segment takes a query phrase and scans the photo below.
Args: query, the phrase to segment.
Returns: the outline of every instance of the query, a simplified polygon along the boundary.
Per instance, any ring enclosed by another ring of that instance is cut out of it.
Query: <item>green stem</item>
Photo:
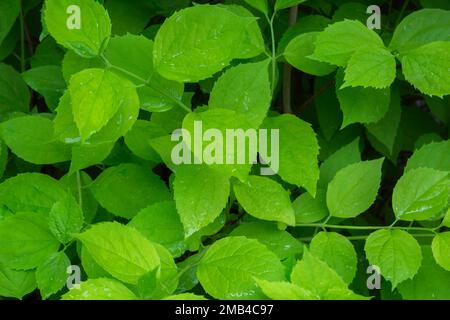
[[[24,72],[26,68],[25,51],[25,36],[24,19],[22,5],[22,1],[20,4],[20,12],[19,16],[20,24],[20,58],[21,68],[21,72]]]
[[[276,12],[275,11],[270,19],[266,14],[266,18],[268,22],[270,27],[271,37],[271,42],[272,54],[271,58],[272,62],[272,84],[271,88],[273,94],[275,90],[276,65],[277,60],[276,53],[276,45],[274,29],[274,25],[273,25],[276,14]]]
[[[157,87],[148,80],[144,79],[133,73],[127,70],[112,64],[110,62],[105,56],[101,55],[101,57],[107,68],[115,69],[116,70],[128,75],[129,76],[141,82],[147,86],[154,90],[160,94],[166,97],[175,103],[180,107],[189,113],[193,111],[181,101],[173,97],[169,94]]]
[[[78,194],[79,200],[79,205],[81,209],[83,205],[82,192],[81,178],[80,171],[76,171],[77,183]]]

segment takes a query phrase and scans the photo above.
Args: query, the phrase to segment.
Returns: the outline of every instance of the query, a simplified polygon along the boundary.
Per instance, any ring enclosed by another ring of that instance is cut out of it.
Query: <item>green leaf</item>
[[[177,209],[187,237],[211,223],[218,217],[226,205],[230,190],[229,177],[220,172],[203,165],[183,165],[178,168],[175,177],[173,184],[174,194]]]
[[[402,54],[429,43],[437,41],[450,41],[450,12],[445,10],[435,9],[423,9],[412,13],[402,20],[400,24],[396,28],[390,44],[389,46],[391,50],[397,51]]]
[[[128,33],[137,34],[142,32],[148,23],[150,18],[154,14],[147,4],[145,0],[126,1],[118,0],[109,0],[105,2],[105,7],[111,19],[112,25],[112,34],[124,34]]]
[[[102,5],[95,1],[91,0],[46,0],[45,5],[44,18],[46,26],[51,35],[58,43],[67,48],[73,50],[82,57],[92,57],[100,54],[111,33],[111,23],[107,12]],[[76,10],[67,13],[72,5],[78,6],[79,14],[78,18]],[[77,22],[79,22],[79,26],[76,26]]]
[[[103,278],[98,279],[90,279],[86,281],[81,283],[79,288],[74,287],[67,293],[62,296],[62,300],[136,300],[137,298],[133,292],[131,291],[124,285],[118,281],[111,279]]]
[[[36,271],[36,279],[38,287],[40,290],[43,299],[47,299],[51,295],[58,292],[66,283],[67,277],[68,277],[67,270],[71,263],[69,259],[64,252],[59,252],[52,255],[40,265],[38,267]]]
[[[337,273],[324,262],[318,258],[312,255],[306,248],[303,255],[303,259],[297,262],[292,271],[291,278],[292,283],[299,286],[303,289],[309,291],[314,295],[320,297],[320,299],[327,299],[327,297],[334,290],[340,289],[343,292],[351,292],[347,287],[346,283],[343,280]]]
[[[263,13],[263,14],[268,15],[268,5],[267,0],[244,0],[247,4]]]
[[[84,217],[82,212],[78,204],[75,200],[72,195],[68,195],[63,198],[54,204],[49,214],[49,227],[54,236],[62,243],[65,244],[69,242],[73,239],[75,234],[79,232],[83,228]]]
[[[339,70],[336,77],[336,92],[344,117],[342,127],[343,128],[351,124],[360,122],[366,124],[375,123],[384,118],[384,117],[388,111],[390,103],[390,88],[381,89],[356,87],[355,88],[351,87],[342,88],[343,81],[344,77],[343,72]]]
[[[392,283],[392,287],[396,288],[399,283],[412,278],[416,275],[421,265],[422,255],[420,247],[415,238],[408,233],[402,230],[381,229],[370,234],[366,241],[365,250],[367,258],[370,264],[378,266],[382,275]]]
[[[336,68],[336,67],[327,63],[322,62],[311,59],[309,56],[313,54],[315,46],[314,45],[318,35],[319,35],[319,32],[307,32],[299,35],[290,41],[286,47],[284,52],[284,56],[289,63],[296,68],[306,73],[318,76],[323,76],[332,73]]]
[[[0,63],[0,114],[2,114],[13,111],[17,111],[28,112],[29,108],[30,93],[29,92],[26,84],[19,73],[10,66],[2,63]]]
[[[254,239],[265,245],[278,256],[281,261],[291,256],[299,254],[303,251],[303,245],[289,233],[287,231],[279,230],[275,224],[264,222],[248,222],[240,225],[231,232],[229,236],[244,236],[250,239]]]
[[[37,92],[43,96],[48,107],[53,110],[57,107],[59,100],[63,93],[66,88],[66,84],[63,77],[62,73],[61,66],[44,66],[33,68],[24,72],[22,76],[25,81],[33,90]]]
[[[115,215],[126,218],[132,218],[141,210],[148,206],[157,202],[170,199],[170,194],[163,181],[148,168],[134,164],[127,164],[125,163],[115,167],[111,167],[104,171],[97,178],[91,188],[95,198],[102,206]],[[122,190],[127,190],[126,194]],[[133,195],[132,199],[129,195]]]
[[[276,0],[275,7],[275,11],[277,11],[291,7],[296,6],[306,1],[307,0]]]
[[[436,264],[430,246],[422,246],[422,251],[423,257],[422,266],[412,280],[407,280],[398,285],[398,289],[404,300],[446,300],[450,299],[450,292],[448,289],[448,283],[450,283],[450,272],[446,271]]]
[[[334,153],[323,162],[320,167],[320,174],[319,185],[323,186],[327,186],[332,180],[338,171],[342,169],[351,164],[353,164],[361,161],[360,140],[358,137],[357,139],[341,148]]]
[[[369,29],[365,25],[358,21],[352,20],[346,20],[344,21],[335,23],[330,25],[318,35],[315,44],[315,52],[309,57],[313,59],[342,67],[345,67],[352,56],[357,50],[380,48],[384,47],[383,41],[381,39],[374,31]]]
[[[136,229],[122,225],[116,222],[106,222],[95,225],[77,237],[87,249],[96,263],[116,278],[124,282],[132,284],[137,284],[139,278],[145,274],[160,266],[160,259],[154,245],[140,233]]]
[[[21,299],[26,295],[30,293],[36,289],[35,271],[27,271],[15,270],[7,268],[0,264],[0,296],[5,297],[10,297],[14,298]]]
[[[62,71],[64,79],[69,84],[71,76],[85,69],[98,68],[104,68],[105,66],[104,62],[98,57],[90,58],[84,58],[78,55],[72,51],[67,51],[64,56],[62,63]]]
[[[409,171],[404,174],[397,183],[394,189],[392,199],[392,203],[395,215],[399,219],[408,221],[419,220],[425,220],[435,216],[441,212],[446,206],[449,198],[450,185],[449,172],[438,171],[430,168],[417,168]]]
[[[70,81],[69,88],[73,116],[80,133],[82,141],[85,141],[105,126],[112,117],[122,108],[129,103],[137,105],[139,101],[134,87],[132,83],[106,70],[98,69],[86,69],[72,76]]]
[[[268,118],[264,121],[263,128],[268,129],[279,129],[279,170],[271,164],[272,170],[280,175],[283,180],[292,184],[306,188],[309,193],[314,196],[316,192],[316,186],[319,176],[319,171],[317,161],[317,157],[319,153],[319,148],[316,136],[310,124],[292,115],[286,114],[272,118]]]
[[[31,212],[47,214],[50,212],[54,204],[66,195],[65,191],[57,181],[47,175],[36,173],[24,173],[8,179],[0,184],[0,203],[13,212]]]
[[[448,227],[450,227],[450,208],[449,208],[442,222],[442,225]]]
[[[184,242],[184,230],[177,211],[176,206],[174,201],[166,201],[153,204],[143,209],[130,221],[128,225],[135,228],[151,241],[165,246],[175,257],[179,257],[185,252],[186,248]]]
[[[228,237],[217,241],[211,246],[203,257],[198,267],[197,275],[202,286],[208,294],[217,299],[263,299],[263,295],[258,288],[255,278],[271,281],[283,281],[285,277],[284,274],[284,268],[276,255],[256,240],[251,240],[244,237]]]
[[[255,18],[245,18],[237,15],[228,10],[218,6],[204,5],[196,5],[198,6],[182,9],[164,21],[155,38],[154,55],[154,65],[158,72],[165,78],[181,82],[196,82],[210,77],[228,65],[238,54],[237,49],[245,36],[246,25]]]
[[[181,293],[183,294],[179,294],[166,297],[161,300],[178,300],[182,301],[189,300],[209,300],[204,297],[199,295],[197,295],[190,293]]]
[[[439,41],[430,43],[408,52],[401,59],[403,71],[406,80],[412,84],[416,88],[422,92],[430,96],[437,96],[441,98],[445,95],[450,94],[450,74],[448,71],[450,68],[450,41]]]
[[[321,298],[309,291],[304,289],[297,285],[287,282],[270,282],[270,281],[255,279],[258,285],[266,296],[273,300],[317,300]]]
[[[436,235],[433,240],[432,245],[432,249],[433,255],[437,263],[443,268],[448,271],[450,271],[450,232],[444,232]]]
[[[312,240],[310,244],[310,253],[324,262],[328,264],[328,266],[335,270],[345,283],[350,284],[353,280],[356,274],[357,264],[357,257],[356,252],[351,242],[346,237],[334,232],[319,232]]]
[[[48,218],[43,214],[23,212],[8,217],[0,221],[0,237],[2,240],[2,245],[0,248],[0,263],[7,267],[22,270],[32,269],[37,267],[42,263],[53,253],[57,250],[60,244],[53,236],[48,228]]]
[[[156,151],[151,147],[150,143],[150,139],[160,137],[166,135],[165,129],[158,125],[150,121],[141,120],[137,120],[132,128],[125,136],[125,142],[128,148],[136,155],[143,159],[152,161],[156,163],[160,162],[160,158]]]
[[[4,142],[0,139],[0,178],[2,178],[8,162],[9,161],[8,157],[9,153],[8,152],[8,148]]]
[[[178,283],[178,272],[177,267],[170,252],[162,246],[158,244],[154,244],[156,250],[161,260],[161,265],[156,271],[145,275],[138,280],[138,289],[141,298],[148,299],[161,299],[172,294],[176,290]]]
[[[1,44],[13,26],[16,19],[20,12],[21,5],[19,0],[5,0],[0,3],[0,11],[2,15],[0,26],[0,44]]]
[[[54,138],[54,126],[51,120],[41,116],[34,116],[28,115],[15,118],[2,123],[0,126],[0,134],[2,138],[11,150],[19,157],[29,162],[37,164],[49,164],[67,161],[71,158],[70,148]]]
[[[340,88],[351,87],[371,87],[380,89],[389,87],[395,79],[396,73],[396,62],[394,56],[387,50],[383,48],[367,48],[356,51],[352,56],[348,62],[345,72],[344,85]]]
[[[304,224],[313,223],[321,220],[329,215],[328,209],[326,203],[326,190],[322,189],[318,189],[315,198],[306,192],[302,194],[294,200],[293,205],[295,216],[296,224]]]
[[[278,183],[270,178],[257,176],[248,176],[247,182],[237,182],[232,186],[237,199],[247,213],[259,219],[265,220],[282,222],[291,226],[295,225],[295,218],[294,211],[292,207],[288,192]]]
[[[154,69],[153,62],[153,50],[154,46],[152,41],[142,36],[128,34],[126,35],[112,38],[107,47],[104,54],[109,63],[113,65],[110,70],[140,86],[137,90],[140,100],[140,104],[143,109],[150,111],[163,111],[172,108],[177,104],[173,100],[181,101],[184,89],[183,84],[165,79],[158,74]],[[148,84],[142,87],[143,82]],[[132,52],[128,48],[133,48]]]
[[[327,197],[327,205],[330,212],[331,216],[343,218],[348,218],[355,217],[368,209],[372,205],[376,198],[380,186],[382,173],[381,171],[384,158],[376,160],[359,162],[348,166],[338,172],[328,186]]]
[[[270,86],[269,73],[268,69],[269,61],[264,59],[264,61],[255,63],[241,64],[235,67],[228,69],[216,82],[210,96],[209,104],[210,108],[221,108],[233,110],[246,116],[250,124],[255,128],[259,127],[266,116],[271,103],[272,96]]]
[[[446,140],[448,141],[436,142],[425,145],[419,149],[409,158],[405,172],[422,167],[430,168],[441,171],[450,171],[450,140]]]

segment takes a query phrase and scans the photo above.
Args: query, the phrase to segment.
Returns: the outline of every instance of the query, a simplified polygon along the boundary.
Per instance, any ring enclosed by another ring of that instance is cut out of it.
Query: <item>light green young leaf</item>
[[[307,33],[303,33],[299,35],[290,41],[286,47],[284,52],[284,56],[289,63],[296,68],[306,73],[318,76],[323,76],[329,74],[334,71],[336,67],[327,63],[322,62],[311,59],[309,56],[313,54],[315,46],[314,45],[318,35],[319,35],[319,32],[309,32]]]
[[[427,44],[411,51],[410,51],[401,58],[403,73],[406,80],[423,93],[432,96],[437,96],[441,98],[445,95],[450,94],[450,64],[450,41],[439,41]]]
[[[94,196],[103,207],[115,215],[129,219],[133,217],[141,210],[148,206],[157,202],[168,200],[171,198],[170,194],[163,181],[148,168],[134,164],[127,164],[125,163],[118,166],[108,168],[99,175],[91,187]]]
[[[137,120],[132,128],[125,136],[125,142],[127,146],[134,154],[143,159],[152,161],[156,163],[160,162],[160,158],[156,151],[151,147],[150,142],[151,139],[159,137],[166,135],[165,129],[158,125],[150,121],[141,120]]]
[[[61,66],[55,66],[47,65],[49,66],[44,66],[33,68],[24,72],[22,76],[25,81],[33,90],[37,92],[43,96],[48,107],[53,110],[57,107],[59,100],[63,93],[66,88],[66,84],[62,75]]]
[[[339,275],[323,261],[312,255],[306,248],[303,255],[303,259],[297,262],[292,271],[291,278],[292,283],[301,287],[302,289],[307,290],[321,299],[327,299],[327,296],[330,295],[333,290],[340,290],[343,292],[351,292],[347,287],[347,285]]]
[[[30,271],[15,270],[7,268],[0,264],[0,296],[21,299],[26,295],[30,293],[36,289],[36,280],[34,271]]]
[[[343,218],[348,218],[355,217],[368,209],[372,205],[376,198],[381,181],[382,174],[381,170],[383,164],[384,158],[376,160],[359,162],[348,166],[338,172],[328,186],[327,197],[327,205],[330,212],[331,216]]]
[[[274,282],[263,280],[255,279],[258,285],[267,297],[273,300],[319,300],[320,298],[316,295],[309,291],[304,289],[297,285],[287,282]]]
[[[444,270],[436,263],[430,246],[422,246],[422,253],[423,257],[422,266],[412,280],[407,280],[398,285],[398,289],[404,299],[409,300],[446,300],[450,299],[450,292],[448,289],[448,283],[450,283],[450,272]]]
[[[110,37],[111,31],[111,23],[107,12],[100,3],[93,0],[46,0],[45,5],[44,18],[46,26],[51,35],[58,43],[67,48],[73,50],[82,57],[93,57],[99,55]]]
[[[391,50],[397,51],[402,54],[414,49],[418,48],[426,44],[437,41],[450,41],[450,12],[445,10],[437,9],[421,9],[423,10],[416,11],[404,18],[396,28],[390,44],[389,46]]]
[[[228,65],[238,54],[238,49],[245,36],[246,26],[255,18],[246,18],[239,16],[224,8],[208,5],[199,5],[183,9],[177,12],[165,21],[159,30],[155,38],[154,55],[154,64],[157,71],[165,78],[181,82],[196,82],[210,77]]]
[[[255,278],[270,281],[285,281],[284,268],[276,255],[256,240],[251,240],[244,237],[228,237],[217,241],[211,246],[203,257],[198,267],[197,275],[202,286],[208,294],[217,299],[263,299],[264,297],[256,283]]]
[[[37,164],[51,164],[70,160],[71,156],[71,152],[70,147],[56,140],[54,136],[54,125],[51,120],[41,116],[35,116],[28,115],[20,117],[14,118],[0,124],[0,135],[4,141],[12,151],[17,156],[29,162]]]
[[[75,200],[72,195],[67,194],[67,195],[54,204],[49,214],[49,227],[54,236],[62,243],[65,244],[71,241],[76,233],[78,233],[82,228],[84,220],[83,212],[81,210],[78,204]]]
[[[158,243],[166,247],[175,257],[179,257],[185,252],[186,248],[184,241],[184,230],[177,211],[176,206],[174,201],[166,201],[153,204],[143,209],[130,221],[128,225],[135,228],[151,241]]]
[[[7,217],[0,221],[0,239],[2,239],[2,244],[0,247],[0,263],[6,267],[21,270],[33,269],[37,267],[42,263],[53,253],[57,250],[60,244],[53,236],[48,228],[48,219],[44,214],[24,212],[21,212]]]
[[[312,195],[314,196],[316,192],[316,186],[319,176],[319,171],[317,158],[319,153],[319,148],[316,136],[310,124],[292,115],[286,114],[271,118],[266,118],[262,127],[269,130],[279,130],[279,168],[275,168],[272,162],[271,169],[280,175],[283,180],[292,184],[303,187]],[[275,142],[269,141],[270,144]]]
[[[255,63],[243,64],[228,69],[216,82],[210,96],[209,105],[210,108],[221,108],[233,110],[246,116],[250,124],[255,128],[259,127],[266,116],[271,102],[272,96],[270,86],[269,73],[268,69],[269,61],[264,59],[264,61]]]
[[[133,292],[128,289],[125,285],[120,282],[116,280],[104,278],[98,279],[90,279],[86,281],[81,283],[79,288],[74,287],[70,291],[66,293],[62,296],[62,300],[136,300],[137,298]]]
[[[29,108],[30,93],[29,92],[26,84],[20,74],[10,66],[2,63],[0,63],[0,114],[7,113],[13,111],[17,111],[28,112]]]
[[[24,173],[8,179],[0,184],[0,204],[5,206],[14,213],[21,212],[32,212],[46,214],[50,212],[54,204],[66,195],[65,191],[57,181],[47,175],[36,173]]]
[[[315,198],[306,192],[302,194],[294,200],[293,205],[295,216],[296,224],[302,224],[314,223],[321,220],[329,215],[329,214],[326,202],[326,190],[322,189],[318,189]]]
[[[412,278],[416,275],[421,265],[422,255],[420,247],[415,238],[405,231],[399,230],[381,229],[370,234],[366,241],[365,250],[367,258],[370,264],[378,266],[383,277],[391,282],[394,289],[399,283]]]
[[[441,212],[447,205],[449,196],[450,186],[449,172],[440,171],[429,168],[417,168],[409,171],[404,174],[397,183],[393,191],[392,202],[394,213],[398,219],[409,221],[420,220],[425,220],[435,216]]]
[[[437,263],[443,268],[448,271],[450,271],[450,232],[444,232],[436,235],[433,240],[432,245],[432,249],[433,255]]]
[[[395,79],[396,73],[396,62],[394,57],[386,48],[366,48],[357,51],[352,55],[348,63],[345,73],[344,84],[341,88],[350,87],[371,87],[380,89],[389,87]]]
[[[291,7],[296,6],[306,1],[307,0],[276,0],[275,7],[275,11],[277,11]]]
[[[87,249],[97,264],[116,278],[124,282],[136,285],[140,277],[160,266],[160,259],[154,245],[146,238],[134,228],[125,226],[115,222],[104,222],[93,226],[89,229],[81,234],[77,237]]]
[[[5,0],[0,3],[0,12],[2,13],[2,17],[0,25],[0,45],[8,34],[10,30],[13,26],[16,19],[20,12],[21,4],[19,0]]]
[[[211,223],[218,217],[226,205],[230,190],[229,178],[224,174],[205,165],[183,165],[178,168],[175,177],[173,184],[174,194],[177,209],[184,228],[186,238]]]
[[[426,145],[415,151],[413,155],[409,158],[405,172],[422,167],[430,168],[441,171],[450,171],[450,140],[439,142],[434,142]]]
[[[237,199],[247,213],[259,219],[265,220],[282,222],[291,226],[295,225],[295,217],[293,208],[289,197],[289,193],[278,183],[270,178],[250,175],[246,182],[237,182],[232,186]]]
[[[347,284],[351,283],[356,274],[357,264],[357,257],[356,252],[351,242],[346,237],[334,232],[319,232],[312,240],[310,244],[310,253],[324,262],[328,264],[328,266],[335,270],[338,274]]]
[[[369,29],[365,25],[358,21],[352,20],[344,20],[330,25],[318,35],[315,44],[315,52],[309,57],[315,60],[343,67],[345,67],[353,54],[358,50],[374,48],[380,48],[384,47],[383,41],[381,39],[374,31]]]
[[[138,104],[139,102],[136,91],[132,83],[125,79],[123,79],[109,71],[100,69],[86,69],[72,76],[70,81],[69,88],[72,109],[74,120],[79,130],[82,141],[85,141],[105,126],[121,108],[129,103]]]
[[[197,295],[190,293],[181,293],[183,294],[179,294],[166,297],[161,300],[178,300],[182,301],[189,300],[208,300],[203,296]]]
[[[230,233],[230,236],[244,236],[250,239],[254,239],[265,245],[278,256],[281,261],[291,256],[296,255],[301,253],[303,249],[302,243],[296,239],[289,233],[287,231],[279,230],[276,225],[276,224],[264,222],[250,222],[241,224]]]
[[[36,279],[38,287],[41,293],[43,299],[47,299],[51,295],[58,292],[65,284],[68,276],[67,269],[71,263],[67,255],[63,252],[57,252],[52,255],[40,265],[38,267],[36,271]]]
[[[442,225],[448,227],[450,227],[450,208],[449,208],[442,222]]]
[[[152,41],[142,36],[128,34],[126,35],[112,38],[107,47],[104,54],[109,63],[113,65],[110,70],[123,77],[127,78],[135,84],[140,86],[137,90],[140,100],[140,104],[143,109],[150,111],[162,111],[170,109],[176,105],[174,101],[182,99],[184,88],[183,84],[163,78],[154,70],[153,61],[153,50],[154,46]],[[129,48],[134,48],[130,52]],[[141,85],[146,82],[146,86]],[[134,75],[130,77],[130,73]]]
[[[390,103],[390,88],[380,89],[372,88],[352,87],[342,88],[344,74],[342,70],[339,70],[336,76],[336,92],[344,117],[342,127],[343,128],[351,124],[360,122],[366,124],[375,123],[383,119],[388,111]]]

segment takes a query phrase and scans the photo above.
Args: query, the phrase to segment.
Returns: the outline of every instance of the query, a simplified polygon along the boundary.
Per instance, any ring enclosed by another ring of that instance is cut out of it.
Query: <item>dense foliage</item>
[[[0,298],[68,299],[450,299],[450,44],[450,6],[448,0],[375,1],[229,0],[219,1],[113,0],[1,0],[0,5],[0,279]],[[259,162],[185,163],[174,161],[173,150],[180,145],[170,137],[175,129],[183,128],[182,137],[192,143],[186,158],[199,158],[211,148],[223,156],[231,149],[206,140],[199,147],[193,134],[198,123],[225,136],[228,129],[278,131],[279,142],[272,135],[266,145],[244,142],[245,149],[258,148]],[[262,155],[278,142],[277,166]],[[381,28],[367,27],[378,18],[369,5],[378,5],[381,10]]]

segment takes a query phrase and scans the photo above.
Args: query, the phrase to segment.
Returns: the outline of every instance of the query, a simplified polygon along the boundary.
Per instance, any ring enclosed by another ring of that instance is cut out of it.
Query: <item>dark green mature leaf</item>
[[[29,92],[26,84],[18,72],[8,65],[0,63],[0,114],[1,114],[13,111],[18,111],[27,112],[29,108],[30,93]]]
[[[156,35],[154,51],[154,64],[157,71],[165,78],[182,82],[195,82],[208,78],[228,65],[238,54],[237,49],[245,36],[245,26],[253,20],[253,18],[245,18],[237,15],[226,9],[217,6],[203,5],[194,6],[177,12],[164,22]]]
[[[263,14],[268,15],[268,5],[267,0],[244,0],[245,2],[254,8],[258,10],[263,13]]]
[[[103,172],[95,181],[91,188],[92,192],[99,203],[110,212],[120,217],[131,218],[135,216],[139,211],[152,204],[170,199],[170,195],[162,180],[148,168],[134,164],[122,164],[118,166],[109,168]],[[123,190],[127,190],[126,194]]]
[[[343,218],[348,218],[357,216],[369,208],[375,200],[379,190],[382,174],[381,170],[383,164],[384,158],[376,160],[359,162],[354,164],[349,165],[337,172],[333,179],[328,185],[327,198],[327,203],[331,216]]]
[[[0,237],[2,240],[2,245],[0,248],[0,263],[6,267],[21,270],[33,269],[37,267],[42,263],[53,253],[57,250],[60,245],[58,241],[53,236],[48,228],[48,217],[43,214],[25,212],[21,212],[6,218],[0,221]]]
[[[82,57],[92,57],[100,54],[111,33],[111,23],[107,11],[97,2],[93,0],[46,0],[45,5],[44,17],[46,26],[51,35],[58,43],[67,48],[73,50]]]
[[[237,182],[233,186],[234,192],[238,201],[246,211],[249,214],[259,219],[265,220],[282,222],[291,226],[295,225],[295,217],[293,208],[291,204],[288,192],[278,183],[275,181],[265,177],[255,176],[248,176],[247,182]]]
[[[2,14],[2,18],[0,22],[0,45],[3,41],[12,27],[16,19],[20,12],[21,5],[19,0],[5,0],[0,3],[0,11]]]
[[[291,7],[296,6],[306,1],[307,0],[277,0],[275,4],[275,9],[276,11]]]
[[[264,297],[256,283],[255,278],[271,281],[282,281],[285,279],[283,266],[276,255],[256,240],[247,239],[246,237],[228,237],[217,241],[211,246],[203,257],[198,267],[197,274],[201,284],[208,294],[218,299],[261,299]]]
[[[399,230],[382,229],[374,232],[366,239],[365,250],[367,258],[370,264],[378,266],[382,275],[392,283],[392,287],[396,288],[399,283],[412,278],[416,275],[421,265],[422,255],[420,247],[415,238],[405,231]]]

